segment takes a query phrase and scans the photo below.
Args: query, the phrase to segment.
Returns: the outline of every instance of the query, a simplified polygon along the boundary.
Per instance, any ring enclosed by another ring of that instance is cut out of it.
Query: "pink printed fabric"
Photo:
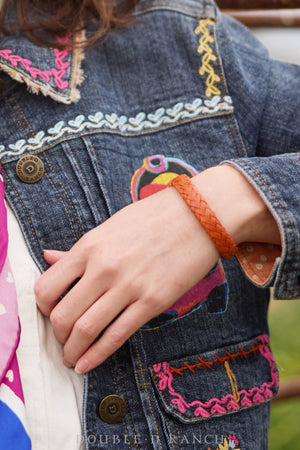
[[[6,214],[6,210],[4,202],[4,185],[3,178],[1,172],[1,168],[0,171],[0,274],[6,258],[8,242],[7,221]]]
[[[16,353],[20,337],[20,326],[18,316],[17,300],[13,277],[7,255],[8,240],[7,223],[7,215],[4,200],[4,182],[0,169],[0,280],[0,421],[1,425],[0,430],[0,450],[8,450],[18,448],[26,450],[31,448],[30,440],[26,429],[25,418],[25,408],[23,394]]]

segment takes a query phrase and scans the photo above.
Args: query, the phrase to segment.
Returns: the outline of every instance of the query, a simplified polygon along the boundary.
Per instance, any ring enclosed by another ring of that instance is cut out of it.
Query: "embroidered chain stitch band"
[[[210,237],[219,251],[223,259],[228,259],[237,253],[238,249],[236,245],[205,200],[192,183],[190,179],[187,175],[180,175],[172,180],[169,185],[171,187],[175,187],[185,202],[189,207],[201,225]]]

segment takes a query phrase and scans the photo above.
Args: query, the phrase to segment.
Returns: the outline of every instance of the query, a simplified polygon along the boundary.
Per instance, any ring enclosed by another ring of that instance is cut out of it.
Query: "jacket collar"
[[[80,93],[77,87],[83,82],[83,73],[81,68],[81,64],[83,57],[83,53],[82,49],[76,48],[74,49],[68,48],[61,50],[57,48],[46,48],[40,47],[31,42],[25,37],[19,33],[7,36],[2,36],[0,42],[0,70],[4,71],[17,81],[26,83],[30,92],[37,94],[42,93],[43,95],[48,96],[59,102],[67,104],[78,101],[80,97]],[[83,38],[82,33],[78,33],[78,41]]]

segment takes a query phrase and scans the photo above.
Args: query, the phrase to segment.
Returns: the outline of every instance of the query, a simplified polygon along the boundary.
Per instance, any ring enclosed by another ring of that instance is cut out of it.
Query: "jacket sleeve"
[[[223,64],[229,92],[232,97],[239,129],[249,156],[240,159],[225,161],[223,163],[231,164],[245,176],[268,206],[277,222],[281,234],[282,248],[264,244],[248,244],[242,245],[237,256],[246,274],[256,285],[264,287],[273,286],[273,297],[279,299],[288,299],[300,297],[300,66],[269,59],[265,50],[246,28],[223,16],[220,42],[224,44],[226,36],[230,43],[224,50]],[[229,66],[230,57],[234,63]],[[229,61],[224,59],[230,55]]]

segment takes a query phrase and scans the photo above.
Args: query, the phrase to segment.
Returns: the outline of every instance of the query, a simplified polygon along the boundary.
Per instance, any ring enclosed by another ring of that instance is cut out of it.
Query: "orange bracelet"
[[[238,248],[230,236],[220,222],[205,200],[198,191],[191,181],[191,179],[186,175],[180,175],[173,179],[168,186],[174,186],[185,202],[189,207],[206,232],[210,237],[219,251],[223,259],[229,259],[237,252]]]

